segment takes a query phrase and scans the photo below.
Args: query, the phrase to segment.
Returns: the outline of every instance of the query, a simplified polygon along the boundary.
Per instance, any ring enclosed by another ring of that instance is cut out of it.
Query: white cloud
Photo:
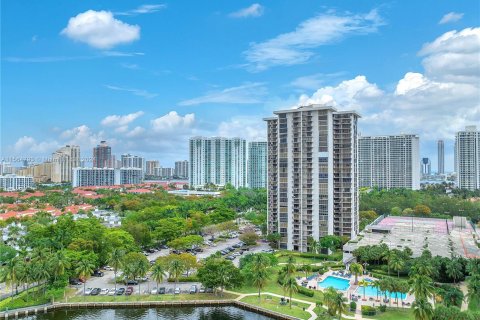
[[[101,122],[102,125],[107,126],[125,126],[129,124],[144,114],[143,110],[138,112],[132,113],[125,115],[110,115],[104,118]]]
[[[267,94],[267,90],[263,83],[248,83],[240,86],[227,88],[223,90],[219,91],[209,92],[202,96],[196,98],[185,100],[180,102],[179,105],[184,106],[195,105],[209,103],[241,104],[248,104],[257,103],[261,102],[263,97]]]
[[[134,15],[143,14],[154,13],[166,8],[168,6],[165,4],[144,4],[132,10],[121,12],[117,12],[114,14],[119,15]]]
[[[450,12],[446,14],[445,14],[439,22],[439,24],[444,24],[454,22],[456,22],[462,19],[464,14],[462,13]]]
[[[127,133],[126,134],[127,137],[132,138],[141,136],[146,130],[142,127],[138,126],[131,131]]]
[[[323,84],[325,80],[330,80],[338,78],[344,74],[344,72],[338,72],[336,73],[332,73],[328,74],[320,73],[304,76],[299,77],[293,80],[290,84],[290,86],[295,87],[301,89],[309,89],[311,90],[319,88]]]
[[[311,50],[321,46],[326,45],[339,40],[349,35],[368,34],[376,31],[383,22],[376,10],[372,10],[368,14],[348,15],[323,14],[302,22],[294,31],[278,35],[278,36],[263,42],[251,44],[249,49],[244,53],[248,62],[248,66],[251,71],[261,71],[269,68],[273,66],[284,65],[293,65],[307,62],[315,53]]]
[[[480,28],[467,28],[460,31],[450,31],[445,33],[430,43],[425,44],[418,55],[425,57],[422,62],[426,72],[431,77],[442,81],[469,82],[480,82]]]
[[[158,132],[166,132],[170,133],[175,134],[177,130],[182,130],[187,129],[192,127],[195,121],[195,116],[193,113],[187,114],[183,117],[175,111],[170,111],[168,114],[152,120],[151,124],[153,131]]]
[[[258,17],[262,16],[264,12],[264,7],[257,3],[255,3],[250,6],[246,8],[244,8],[230,14],[229,15],[230,17],[237,18]]]
[[[153,98],[159,95],[156,93],[152,93],[148,91],[143,89],[127,88],[110,85],[105,85],[106,88],[117,91],[122,91],[131,93],[137,96],[140,96],[146,98]]]
[[[125,44],[130,43],[140,38],[140,27],[137,25],[130,25],[114,18],[112,12],[106,11],[100,11],[88,10],[88,11],[81,13],[74,17],[70,18],[67,27],[62,30],[61,34],[66,36],[76,41],[82,42],[96,48],[104,49],[108,49],[120,44]]]
[[[60,145],[55,141],[46,141],[38,142],[32,137],[28,136],[24,136],[19,138],[14,145],[14,150],[17,154],[21,153],[44,154],[50,152],[50,150],[57,148]]]
[[[98,144],[102,140],[107,140],[105,132],[101,131],[97,132],[92,131],[92,129],[86,125],[80,125],[80,126],[65,130],[60,134],[60,138],[65,144],[69,144],[78,145],[82,148],[90,148]],[[114,143],[117,139],[112,138],[108,139],[110,144]]]
[[[240,137],[245,139],[249,141],[266,141],[266,125],[261,117],[255,116],[238,116],[234,117],[228,121],[221,122],[218,128],[218,136],[229,137]]]

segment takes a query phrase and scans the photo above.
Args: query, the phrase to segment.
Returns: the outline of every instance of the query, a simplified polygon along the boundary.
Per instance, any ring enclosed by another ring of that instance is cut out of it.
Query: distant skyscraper
[[[126,168],[139,168],[143,170],[141,171],[145,171],[145,158],[139,156],[128,154],[124,154],[122,155],[121,156],[121,167]]]
[[[411,134],[401,134],[403,135],[381,136],[367,136],[359,138],[359,179],[361,187],[377,187],[386,189],[397,188],[404,188],[416,190],[420,189],[420,169],[419,146],[419,136]]]
[[[99,145],[93,149],[93,167],[98,168],[113,168],[115,165],[114,157],[112,157],[111,148],[107,143],[106,141],[101,141]]]
[[[189,162],[186,160],[182,160],[184,161],[176,161],[175,164],[175,172],[174,174],[177,178],[186,179],[188,178],[188,174]]]
[[[313,105],[274,112],[276,116],[264,119],[267,123],[268,149],[268,216],[267,225],[269,233],[280,233],[280,248],[305,252],[309,249],[310,236],[316,241],[327,235],[334,235],[352,237],[358,233],[358,208],[359,204],[357,160],[357,124],[358,114],[350,111],[340,112],[330,106]]]
[[[477,130],[476,126],[467,126],[464,131],[457,132],[455,143],[455,161],[457,177],[457,185],[459,188],[473,190],[480,189],[480,131]]]
[[[72,182],[72,169],[80,166],[80,147],[75,145],[66,145],[53,153],[51,163],[51,178],[52,182],[58,183],[65,182]]]
[[[160,162],[157,160],[148,160],[150,161],[146,161],[146,174],[151,176],[156,175],[155,170],[155,169],[160,167]]]
[[[247,186],[246,147],[246,140],[238,138],[231,138],[215,137],[211,138],[201,137],[192,137],[189,142],[189,168],[189,181],[191,186],[196,187],[203,186],[208,183],[223,186],[231,183],[235,188]]]
[[[267,142],[248,142],[248,184],[250,188],[267,188],[267,162],[268,146]]]
[[[444,160],[445,160],[444,153],[444,141],[442,140],[438,140],[437,144],[438,158],[438,165],[437,174],[443,174],[445,173],[445,169]]]
[[[427,176],[431,175],[431,162],[429,158],[422,158],[421,165],[421,171],[422,175]]]

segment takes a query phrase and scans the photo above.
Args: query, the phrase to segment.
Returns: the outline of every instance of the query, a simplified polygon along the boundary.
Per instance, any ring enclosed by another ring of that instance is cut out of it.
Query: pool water
[[[384,298],[385,296],[377,287],[371,286],[367,286],[365,289],[365,294],[366,296],[377,297],[377,292],[379,298]],[[360,286],[356,291],[356,295],[361,295],[363,298],[364,292],[364,287]],[[387,291],[387,295],[386,296],[394,300],[396,296],[396,292],[391,292],[391,293]],[[397,291],[397,295],[398,299],[404,299],[406,298],[406,294],[398,292]]]
[[[327,276],[323,281],[317,283],[321,288],[325,288],[332,287],[337,290],[346,291],[350,286],[350,280],[340,278],[332,276]]]

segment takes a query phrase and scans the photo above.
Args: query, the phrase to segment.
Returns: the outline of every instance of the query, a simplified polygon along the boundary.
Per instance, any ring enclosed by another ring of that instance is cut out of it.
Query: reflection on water
[[[173,308],[169,307],[167,308],[140,308],[136,309],[132,308],[124,309],[94,309],[66,310],[51,312],[44,314],[33,315],[22,319],[35,320],[101,320],[105,319],[126,320],[219,320],[267,320],[271,318],[234,307],[183,307]]]

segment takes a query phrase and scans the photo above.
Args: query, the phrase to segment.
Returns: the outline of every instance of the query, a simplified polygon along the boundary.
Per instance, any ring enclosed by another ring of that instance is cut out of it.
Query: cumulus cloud
[[[16,141],[13,148],[17,154],[22,153],[43,154],[47,153],[51,150],[60,146],[56,141],[47,141],[37,142],[33,137],[27,136],[23,136]]]
[[[314,54],[313,49],[338,41],[349,35],[353,35],[368,34],[377,31],[379,26],[383,25],[383,21],[375,9],[366,14],[350,15],[337,15],[333,13],[326,14],[322,14],[302,22],[298,26],[295,30],[287,33],[281,34],[271,39],[258,43],[253,43],[248,50],[244,52],[248,64],[248,69],[252,71],[261,71],[274,66],[285,65],[294,65],[307,62]]]
[[[171,111],[165,115],[152,120],[151,124],[153,131],[158,132],[166,132],[175,133],[176,130],[182,130],[187,129],[192,127],[195,121],[195,116],[193,113],[187,114],[184,116],[179,115],[176,111]]]
[[[257,3],[255,3],[250,6],[246,8],[244,8],[230,14],[229,13],[229,17],[236,18],[259,17],[263,15],[264,11],[264,7]]]
[[[462,19],[464,14],[462,13],[450,12],[446,14],[445,14],[439,22],[439,24],[444,24],[449,23],[456,22]]]
[[[245,139],[249,141],[266,141],[266,125],[260,117],[256,116],[238,116],[234,117],[228,121],[221,122],[218,128],[218,136],[227,137],[240,137]]]
[[[179,105],[183,106],[196,105],[208,103],[217,103],[240,104],[248,104],[257,103],[261,102],[263,97],[267,94],[267,90],[263,83],[248,83],[240,86],[232,87],[228,88],[218,91],[209,92],[202,96],[196,98],[185,100],[180,102]]]
[[[101,122],[102,125],[107,126],[124,126],[129,124],[144,114],[144,112],[142,111],[136,111],[138,112],[128,114],[126,115],[110,115],[104,118]]]
[[[108,49],[117,45],[130,43],[140,38],[140,27],[137,25],[130,25],[114,18],[113,13],[108,11],[100,11],[88,10],[88,11],[81,13],[74,17],[70,18],[67,27],[62,30],[60,34],[64,35],[73,40],[85,43],[93,47],[101,49]]]

